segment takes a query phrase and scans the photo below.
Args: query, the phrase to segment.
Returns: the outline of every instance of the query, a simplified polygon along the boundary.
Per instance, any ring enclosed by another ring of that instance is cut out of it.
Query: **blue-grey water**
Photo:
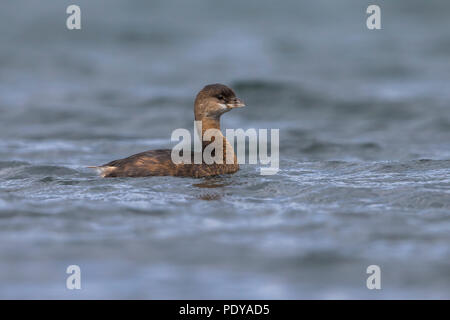
[[[374,298],[450,298],[450,3],[443,1],[237,1],[99,1],[12,1],[0,4],[0,298],[179,298],[288,298]],[[274,176],[260,176],[259,165],[246,165],[235,175],[205,179],[167,177],[102,179],[85,166],[100,164],[149,149],[171,147],[170,134],[174,128],[192,128],[195,93],[206,84],[217,82],[229,84],[249,106],[224,115],[222,126],[229,128],[280,128],[280,172]],[[365,11],[369,4],[382,6],[382,30],[368,31]],[[67,5],[78,4],[82,12],[82,30],[66,30]],[[82,290],[66,290],[66,267],[79,264],[82,275]],[[366,289],[366,269],[370,265],[381,266],[381,290]]]

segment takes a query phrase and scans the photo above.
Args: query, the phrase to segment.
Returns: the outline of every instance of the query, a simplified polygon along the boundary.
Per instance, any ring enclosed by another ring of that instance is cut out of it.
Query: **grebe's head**
[[[244,107],[246,105],[238,98],[237,98],[233,90],[230,88],[222,84],[211,84],[204,87],[198,94],[195,101],[195,107],[194,111],[196,120],[200,120],[204,118],[218,118],[224,113],[229,111],[234,108]]]

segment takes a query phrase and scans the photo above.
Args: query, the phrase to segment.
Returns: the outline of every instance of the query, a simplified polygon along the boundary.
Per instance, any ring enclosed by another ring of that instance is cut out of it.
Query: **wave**
[[[27,178],[31,176],[63,176],[72,175],[78,173],[78,171],[63,166],[45,165],[31,165],[25,162],[19,162],[14,161],[10,162],[0,162],[0,178],[9,179],[20,179]]]

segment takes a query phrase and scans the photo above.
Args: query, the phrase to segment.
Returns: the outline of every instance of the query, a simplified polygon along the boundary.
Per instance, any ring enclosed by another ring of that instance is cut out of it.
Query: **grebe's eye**
[[[224,100],[224,99],[223,95],[219,95],[216,97],[220,100]]]

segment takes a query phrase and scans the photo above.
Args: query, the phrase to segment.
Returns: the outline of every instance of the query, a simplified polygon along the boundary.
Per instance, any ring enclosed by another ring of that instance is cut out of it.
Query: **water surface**
[[[65,30],[65,9],[71,2],[4,2],[0,14],[0,298],[9,298],[395,298],[450,298],[450,90],[450,45],[449,4],[439,1],[382,1],[383,31],[368,31],[365,27],[365,1],[286,1],[276,4],[272,1],[212,3],[208,1],[79,1],[83,18],[81,31]],[[260,176],[260,166],[246,165],[235,175],[202,179],[168,177],[103,179],[87,168],[149,149],[171,147],[170,134],[174,128],[191,128],[193,124],[193,98],[202,85],[217,82],[228,83],[249,106],[223,116],[224,128],[280,128],[280,172],[273,176]],[[68,291],[65,286],[67,265],[78,264],[82,271],[82,291]],[[366,266],[378,264],[382,271],[382,291],[366,289]]]

